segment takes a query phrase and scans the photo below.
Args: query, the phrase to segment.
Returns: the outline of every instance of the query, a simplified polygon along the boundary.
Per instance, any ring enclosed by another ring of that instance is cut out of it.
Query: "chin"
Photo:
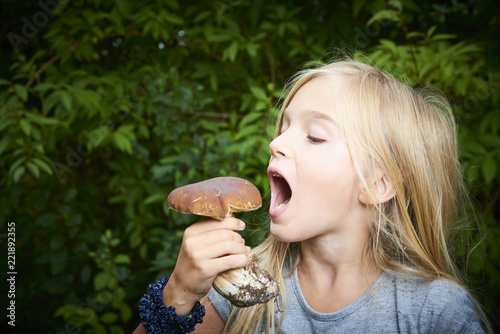
[[[275,224],[272,220],[271,222],[270,233],[275,239],[281,242],[289,243],[298,242],[302,241],[303,238],[299,238],[301,237],[294,234],[296,233],[291,233],[291,228],[282,224]]]

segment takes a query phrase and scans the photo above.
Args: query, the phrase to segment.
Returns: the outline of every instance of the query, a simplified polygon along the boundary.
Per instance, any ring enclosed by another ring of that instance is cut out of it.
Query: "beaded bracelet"
[[[203,322],[203,317],[205,314],[205,308],[198,300],[189,314],[184,316],[180,316],[175,313],[175,306],[166,307],[162,298],[162,293],[164,288],[169,280],[167,276],[149,285],[147,293],[141,298],[139,307],[141,322],[148,334],[175,334],[188,333],[193,331],[196,324]]]

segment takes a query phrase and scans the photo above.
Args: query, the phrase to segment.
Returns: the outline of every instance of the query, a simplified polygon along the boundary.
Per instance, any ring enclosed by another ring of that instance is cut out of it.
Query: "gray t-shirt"
[[[393,333],[484,333],[480,325],[479,320],[468,294],[456,284],[446,279],[440,279],[429,282],[418,279],[413,279],[398,277],[384,272],[367,292],[354,302],[341,310],[331,313],[319,313],[313,310],[307,303],[301,291],[298,280],[297,272],[295,270],[292,275],[285,279],[285,284],[287,296],[287,307],[280,333]],[[226,323],[233,306],[213,289],[208,296],[222,320]],[[264,333],[265,320],[260,327]],[[283,313],[277,313],[278,322]]]

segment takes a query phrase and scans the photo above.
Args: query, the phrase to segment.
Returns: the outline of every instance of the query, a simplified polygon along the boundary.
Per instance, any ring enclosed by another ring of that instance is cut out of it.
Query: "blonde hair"
[[[365,249],[365,261],[372,261],[379,269],[396,273],[404,273],[430,280],[447,278],[463,286],[452,255],[451,235],[458,218],[460,195],[463,189],[455,123],[450,105],[441,94],[423,89],[417,90],[368,65],[353,61],[341,61],[302,71],[298,73],[290,84],[289,92],[283,103],[276,128],[276,137],[280,134],[282,113],[298,90],[307,82],[317,77],[329,78],[341,83],[335,96],[341,97],[343,129],[359,178],[369,193],[364,171],[379,169],[391,180],[396,192],[395,197],[386,203],[374,206],[377,214],[371,226],[371,237]],[[227,323],[225,333],[255,333],[265,328],[266,333],[277,331],[282,320],[277,318],[276,300],[244,309],[235,308]],[[293,270],[300,260],[300,248],[296,257],[291,255],[295,245],[280,242],[270,235],[265,242],[253,250],[261,260],[260,266],[278,279],[285,309],[286,305],[283,271],[286,265]],[[485,327],[490,328],[486,319],[476,302],[477,313],[482,317]]]

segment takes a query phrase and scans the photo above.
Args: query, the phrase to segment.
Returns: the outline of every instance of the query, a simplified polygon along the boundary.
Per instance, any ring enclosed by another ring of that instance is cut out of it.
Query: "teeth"
[[[276,173],[271,174],[273,175],[271,176],[276,177],[282,178],[282,176]]]
[[[279,294],[278,282],[265,271],[258,268],[258,261],[255,256],[249,265],[243,268],[233,269],[219,274],[215,279],[212,286],[224,297],[230,301],[234,305],[238,307],[248,307],[260,303],[265,303]]]
[[[287,200],[276,207],[275,209],[279,209],[283,207],[287,204],[288,204],[289,200],[288,198]]]

